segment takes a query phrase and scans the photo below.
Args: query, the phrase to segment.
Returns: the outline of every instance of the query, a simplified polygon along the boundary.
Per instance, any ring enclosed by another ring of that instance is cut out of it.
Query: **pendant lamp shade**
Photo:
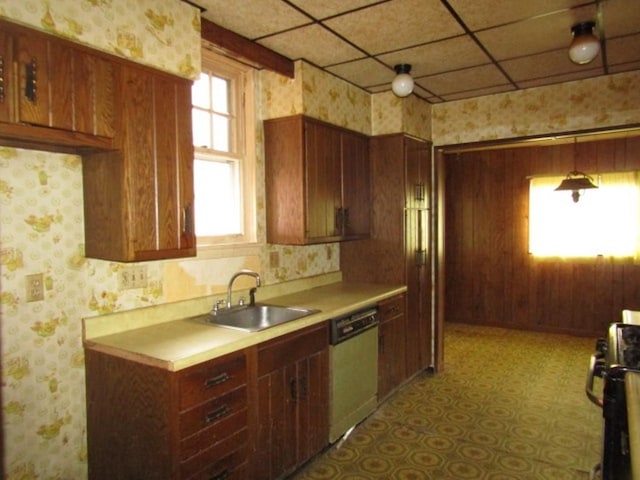
[[[578,202],[581,194],[580,190],[598,188],[593,182],[591,177],[582,172],[574,171],[568,173],[566,177],[554,191],[572,191],[572,198],[574,203]]]

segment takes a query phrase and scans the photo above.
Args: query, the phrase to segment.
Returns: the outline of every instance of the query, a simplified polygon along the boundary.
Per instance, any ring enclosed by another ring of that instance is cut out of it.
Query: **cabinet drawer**
[[[238,429],[230,430],[228,424],[230,419],[240,413],[246,424],[246,387],[241,387],[224,396],[199,405],[192,409],[182,413],[179,420],[180,426],[180,437],[185,439],[200,431],[201,437],[210,439],[206,443],[211,443],[215,440],[220,438]]]
[[[405,296],[401,295],[386,300],[379,303],[379,312],[381,317],[380,320],[383,321],[388,320],[394,317],[405,313]]]
[[[234,462],[239,465],[245,461],[247,457],[247,447],[248,431],[246,428],[228,437],[222,441],[213,445],[199,454],[180,463],[180,477],[183,479],[196,479],[204,478],[209,479],[213,477],[206,474],[212,471],[216,474],[223,474],[225,469],[232,470]],[[219,478],[228,478],[223,476]]]
[[[329,329],[327,324],[324,323],[319,326],[313,326],[299,332],[295,332],[273,340],[266,342],[259,347],[258,356],[258,376],[263,376],[286,365],[294,363],[304,358],[309,357],[316,353],[321,351],[328,347],[329,339]]]
[[[246,480],[248,478],[248,466],[246,449],[242,448],[228,456],[222,460],[207,467],[203,470],[188,478],[188,480]]]
[[[195,366],[182,372],[179,382],[180,396],[180,412],[199,404],[203,403],[212,398],[220,396],[238,387],[246,384],[246,359],[244,353],[240,354],[236,353]]]

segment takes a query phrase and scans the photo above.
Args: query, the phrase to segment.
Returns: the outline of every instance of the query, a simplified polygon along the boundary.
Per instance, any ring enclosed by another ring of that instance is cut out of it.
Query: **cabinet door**
[[[430,182],[430,145],[407,137],[405,141],[406,183],[406,216],[406,270],[408,291],[407,314],[407,331],[412,332],[406,339],[407,369],[409,376],[429,366],[431,359],[431,314],[430,309],[431,301],[429,232],[430,212],[429,208]]]
[[[45,38],[38,36],[25,33],[16,36],[16,55],[19,81],[18,86],[18,122],[46,126],[50,126],[49,113],[51,108],[48,87],[50,83],[49,78],[49,41]],[[67,53],[61,49],[53,52],[60,56],[57,60],[56,67],[58,71],[57,75],[61,78],[66,78],[70,81],[71,68],[70,59]],[[70,95],[64,95],[62,101],[70,106]],[[66,117],[71,118],[70,110]],[[64,112],[59,112],[60,116],[64,116]],[[42,41],[36,41],[38,37]]]
[[[327,326],[323,324],[276,339],[261,346],[258,351],[257,434],[252,478],[270,480],[281,478],[292,472],[327,445],[329,434],[329,375]]]
[[[297,437],[297,465],[301,465],[311,458],[318,452],[322,450],[327,443],[329,436],[329,426],[328,422],[329,396],[328,349],[324,349],[298,362],[297,367],[297,390],[298,414]]]
[[[294,470],[296,465],[296,413],[297,409],[296,398],[296,364],[290,364],[258,378],[258,415],[259,419],[257,437],[258,446],[255,456],[254,478],[259,479],[272,480]]]
[[[380,402],[406,379],[405,362],[405,296],[401,295],[380,303],[379,308],[380,323],[379,330],[378,397]]]
[[[370,231],[371,215],[369,142],[367,137],[355,134],[342,133],[342,204],[343,228],[342,235],[348,239],[368,237]]]
[[[305,134],[306,170],[305,174],[306,190],[306,211],[307,215],[306,228],[306,236],[309,241],[330,237],[339,237],[341,233],[340,226],[342,201],[341,196],[341,155],[340,130],[318,123],[307,121],[305,125]]]
[[[193,255],[195,251],[195,237],[193,229],[193,150],[190,134],[190,87],[188,82],[181,86],[180,80],[171,80],[159,77],[142,69],[126,68],[124,72],[123,91],[124,105],[124,137],[125,177],[128,182],[128,217],[134,260],[145,260]]]
[[[12,39],[7,32],[0,30],[0,122],[9,122],[12,118],[12,99],[13,89],[11,84],[13,59],[12,50]]]
[[[92,54],[67,42],[39,33],[22,32],[15,36],[15,43],[18,73],[17,112],[17,121],[22,123],[109,137],[113,137],[115,132],[115,66],[113,62]]]

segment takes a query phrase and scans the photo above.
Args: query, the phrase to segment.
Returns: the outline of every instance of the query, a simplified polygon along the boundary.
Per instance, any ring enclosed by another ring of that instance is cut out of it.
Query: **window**
[[[253,111],[253,73],[251,68],[209,50],[204,46],[202,56],[202,73],[194,83],[192,90],[192,108],[193,140],[195,149],[194,174],[196,236],[200,247],[256,242],[255,213],[255,153]]]
[[[640,191],[637,172],[601,173],[596,182],[600,188],[585,190],[577,203],[573,203],[570,191],[554,191],[564,177],[548,177],[532,178],[530,182],[529,209],[529,252],[538,256],[586,257],[601,255],[616,256],[635,256],[638,249],[640,237]]]

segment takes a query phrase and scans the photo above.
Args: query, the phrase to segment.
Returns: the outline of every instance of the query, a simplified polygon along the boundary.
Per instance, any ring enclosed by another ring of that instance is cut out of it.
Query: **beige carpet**
[[[455,324],[448,324],[445,333],[445,371],[436,375],[420,375],[404,387],[346,438],[326,451],[295,476],[295,480],[356,479],[397,479],[552,480],[587,480],[592,465],[597,464],[602,421],[600,410],[588,401],[584,393],[584,384],[594,339]]]

